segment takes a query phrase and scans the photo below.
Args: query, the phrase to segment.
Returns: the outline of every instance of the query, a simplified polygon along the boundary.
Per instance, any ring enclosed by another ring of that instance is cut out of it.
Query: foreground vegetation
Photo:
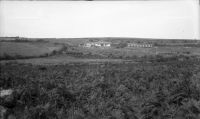
[[[0,85],[1,89],[13,89],[14,93],[9,101],[1,99],[0,105],[1,105],[9,109],[12,114],[18,119],[200,119],[200,61],[196,58],[182,58],[182,60],[174,60],[170,59],[166,60],[156,60],[151,63],[144,62],[136,63],[103,63],[99,64],[81,63],[74,63],[63,65],[52,65],[45,66],[41,65],[21,64],[7,64],[1,65],[0,80]]]

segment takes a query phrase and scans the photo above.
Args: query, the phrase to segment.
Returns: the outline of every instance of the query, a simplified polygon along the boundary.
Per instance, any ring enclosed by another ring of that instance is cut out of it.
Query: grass
[[[41,39],[27,38],[23,38],[17,37],[12,40],[8,40],[11,38],[1,38],[0,47],[0,55],[1,59],[25,59],[30,58],[43,57],[59,55],[65,54],[69,57],[74,57],[74,59],[83,59],[81,58],[88,59],[86,58],[93,59],[107,59],[105,58],[114,59],[133,59],[136,57],[150,56],[159,55],[167,56],[178,55],[189,55],[187,56],[196,55],[200,56],[200,49],[198,41],[192,40],[158,40],[148,39],[120,38],[81,38],[57,39],[53,38],[49,39],[45,38]],[[88,42],[95,41],[103,40],[108,41],[112,43],[111,48],[104,48],[106,49],[98,48],[85,48],[78,45]],[[147,42],[155,45],[151,48],[129,48],[125,46],[129,42]]]
[[[7,57],[16,56],[20,58],[27,58],[31,56],[40,56],[46,53],[51,53],[50,57],[46,57],[40,58],[15,60],[11,61],[1,61],[0,68],[0,89],[14,89],[14,94],[4,100],[0,98],[0,105],[9,108],[9,113],[11,113],[18,119],[200,119],[200,61],[198,57],[200,52],[200,47],[194,47],[160,46],[156,48],[110,48],[106,49],[92,48],[86,48],[78,47],[79,41],[86,42],[90,39],[85,39],[74,39],[72,40],[60,39],[56,42],[55,39],[46,39],[50,42],[30,42],[26,40],[15,42],[0,42],[1,48],[0,53],[3,55],[7,54]],[[113,41],[119,41],[122,39],[106,39]],[[193,41],[183,41],[186,43],[196,43]],[[165,44],[165,41],[159,41],[160,44]],[[176,41],[178,43],[184,42]],[[169,45],[170,42],[166,41]]]
[[[46,57],[38,58],[26,59],[10,60],[5,61],[7,60],[5,60],[0,62],[1,64],[10,63],[24,63],[38,65],[57,65],[61,64],[60,65],[71,63],[96,63],[113,62],[122,62],[122,60],[120,59],[99,59],[83,58],[85,59],[77,58],[65,55],[59,55],[61,56],[55,55],[57,56]]]
[[[60,45],[56,45],[49,43],[32,42],[0,42],[0,56],[2,59],[9,56],[10,57],[16,57],[16,58],[21,56],[22,57],[36,57],[44,55],[49,54],[54,51],[57,50],[61,49],[62,46]]]
[[[95,119],[173,119],[198,119],[200,115],[200,61],[194,57],[186,58],[180,61],[170,59],[157,62],[149,63],[142,62],[136,63],[105,62],[100,64],[82,63],[70,63],[63,65],[44,65],[18,64],[19,63],[1,65],[0,80],[0,86],[4,89],[14,89],[16,93],[16,106],[12,109],[15,116],[20,119],[51,119]]]
[[[77,47],[73,47],[73,49],[66,52],[66,54],[72,53],[72,55],[70,54],[72,57],[73,55],[73,53],[81,53],[83,55],[82,57],[86,56],[87,57],[94,55],[92,56],[97,56],[105,58],[110,58],[127,59],[133,59],[136,57],[151,56],[160,55],[164,56],[169,55],[167,56],[180,55],[192,56],[196,55],[199,56],[200,54],[200,47],[164,47],[165,46],[161,47],[143,48],[130,48],[126,47],[122,48],[112,48],[114,47],[108,48],[91,48]],[[81,58],[81,55],[80,56]]]

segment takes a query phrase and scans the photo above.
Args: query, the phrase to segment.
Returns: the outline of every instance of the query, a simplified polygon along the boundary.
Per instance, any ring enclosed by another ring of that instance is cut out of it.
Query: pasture
[[[2,57],[2,58],[6,56],[15,57],[15,56],[28,57],[36,57],[41,56],[47,54],[49,54],[55,50],[55,51],[61,49],[62,47],[61,45],[57,45],[50,43],[31,42],[0,42],[0,57]]]

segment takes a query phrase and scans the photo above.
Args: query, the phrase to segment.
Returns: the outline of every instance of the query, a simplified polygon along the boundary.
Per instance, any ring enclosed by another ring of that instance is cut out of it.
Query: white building
[[[86,43],[82,46],[86,47],[90,47],[94,46],[94,43]]]
[[[128,43],[127,46],[130,47],[138,47],[149,48],[154,46],[152,44],[148,44],[140,43],[142,44],[138,43]]]
[[[103,48],[107,47],[111,47],[111,43],[109,42],[101,41],[97,41],[99,42],[92,42],[86,43],[85,42],[84,47],[103,47]]]

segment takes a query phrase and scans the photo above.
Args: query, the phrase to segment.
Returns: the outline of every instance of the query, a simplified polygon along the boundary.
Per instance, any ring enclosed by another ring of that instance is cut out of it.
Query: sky
[[[72,1],[0,1],[0,36],[6,36],[11,37],[18,36],[22,37],[45,38],[64,38],[97,37],[126,37],[149,38],[179,39],[200,39],[199,11],[199,7],[198,0],[167,0],[161,1],[157,0],[155,1],[91,1],[93,2],[80,1],[76,2]]]

